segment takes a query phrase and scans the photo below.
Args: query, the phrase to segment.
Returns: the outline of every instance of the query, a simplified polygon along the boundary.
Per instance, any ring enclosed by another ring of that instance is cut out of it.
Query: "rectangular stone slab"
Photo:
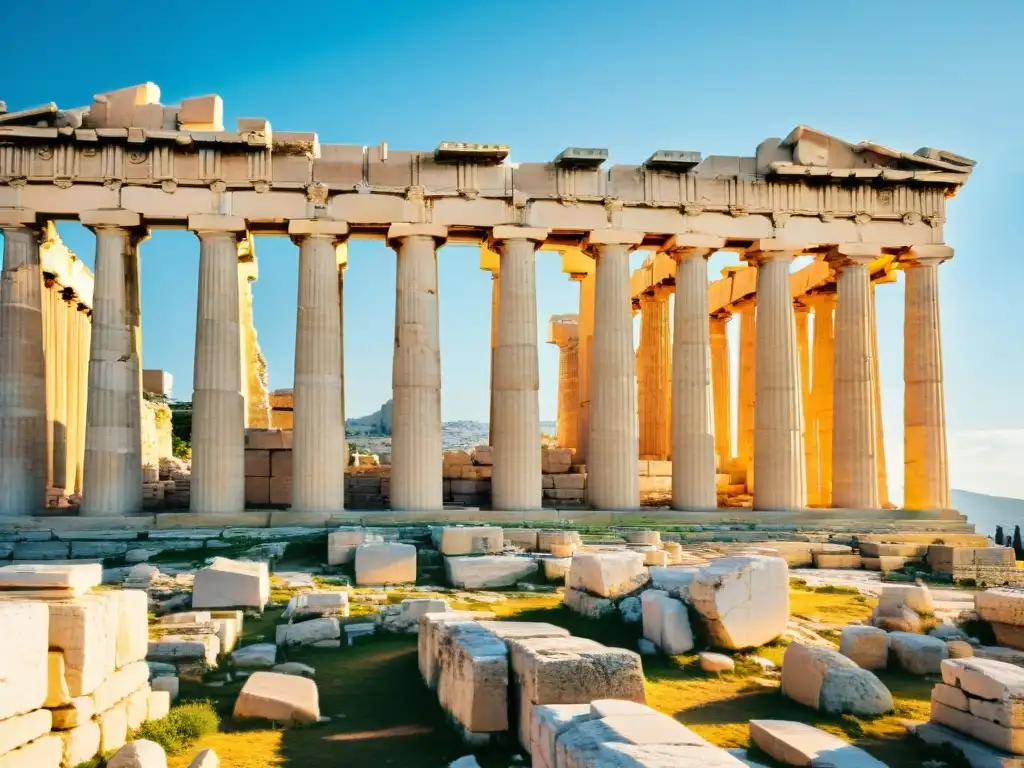
[[[438,697],[442,707],[468,731],[475,734],[504,731],[508,729],[508,651],[504,642],[476,623],[449,625],[439,648],[440,679],[438,685]]]
[[[750,725],[750,735],[753,742],[774,759],[785,765],[813,765],[820,760],[822,764],[863,768],[886,768],[885,764],[873,758],[862,750],[826,732],[803,723],[773,720],[751,720]]]
[[[931,720],[963,733],[967,734],[995,748],[1017,755],[1024,755],[1024,729],[1016,728],[1011,729],[968,713],[960,711],[933,701],[931,707]]]
[[[113,673],[116,667],[116,650],[119,610],[119,600],[110,593],[95,593],[70,601],[52,602],[48,604],[50,621],[49,628],[49,647],[63,651],[68,685],[71,696],[77,696],[92,693],[106,677]]]
[[[962,688],[968,695],[987,700],[1000,701],[1013,699],[1024,700],[1024,670],[1009,663],[970,657],[972,658],[950,659],[941,662],[941,671],[943,682],[947,685]]]
[[[5,754],[34,740],[48,733],[51,729],[52,717],[50,711],[45,709],[40,709],[0,721],[0,755]]]
[[[977,740],[934,722],[908,724],[908,730],[928,745],[939,747],[948,746],[965,757],[969,765],[975,768],[1024,768],[1024,757],[1017,757],[991,747]]]
[[[41,604],[27,603],[0,604],[0,680],[5,681],[0,687],[0,720],[26,713],[43,706],[48,694],[48,632],[49,616],[47,607]]]
[[[128,589],[111,592],[118,601],[118,620],[116,644],[116,665],[118,669],[145,659],[148,647],[148,599],[146,591]]]
[[[91,696],[86,695],[73,698],[66,706],[51,710],[53,719],[52,726],[53,730],[64,730],[74,728],[82,725],[91,719],[95,711],[95,704]]]
[[[78,564],[31,564],[25,563],[0,567],[0,589],[8,590],[25,589],[66,591],[69,596],[77,596],[101,584],[102,580],[102,565],[98,563]]]
[[[76,727],[66,730],[55,732],[60,736],[63,746],[63,765],[75,767],[81,763],[89,761],[98,754],[101,740],[99,723],[87,721]]]
[[[53,734],[48,734],[13,751],[0,755],[0,768],[60,768],[62,760],[63,750],[62,738]]]

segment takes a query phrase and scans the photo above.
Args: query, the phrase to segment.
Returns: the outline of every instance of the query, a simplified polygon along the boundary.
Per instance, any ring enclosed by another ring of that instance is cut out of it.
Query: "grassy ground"
[[[417,668],[415,637],[371,638],[353,648],[288,650],[287,659],[315,666],[322,713],[331,721],[306,728],[277,730],[232,724],[229,714],[241,683],[229,683],[219,688],[183,683],[182,697],[211,698],[223,714],[223,732],[205,738],[186,753],[169,759],[169,768],[185,768],[199,747],[214,747],[224,764],[233,768],[297,768],[387,766],[406,768],[439,768],[468,752],[447,725],[434,696],[422,685]],[[675,717],[714,743],[724,747],[747,746],[751,718],[789,719],[812,723],[862,747],[891,766],[917,765],[927,759],[919,743],[904,735],[901,719],[927,719],[929,694],[935,680],[890,673],[879,675],[894,694],[896,714],[879,718],[826,717],[781,697],[777,682],[752,664],[740,663],[736,674],[709,676],[698,669],[696,656],[644,659],[648,704]],[[473,603],[457,607],[494,611],[501,618],[550,622],[567,628],[574,634],[634,649],[640,628],[624,625],[615,618],[605,621],[586,620],[561,607],[557,595],[509,595],[505,602],[484,605]],[[796,587],[791,591],[792,613],[813,621],[838,624],[865,617],[871,610],[871,602],[849,591]],[[246,620],[245,642],[271,639],[280,611],[270,611],[260,620]],[[510,752],[477,755],[483,766],[506,768]],[[753,651],[779,664],[786,648],[779,644]]]

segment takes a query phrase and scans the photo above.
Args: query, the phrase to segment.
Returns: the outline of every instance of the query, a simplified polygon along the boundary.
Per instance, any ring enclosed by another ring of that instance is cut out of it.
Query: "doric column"
[[[658,285],[640,297],[641,325],[640,342],[637,357],[637,371],[639,426],[639,453],[641,458],[647,460],[666,460],[670,454],[672,446],[671,420],[669,414],[671,391],[670,369],[672,350],[672,342],[669,325],[670,292],[667,287]]]
[[[491,323],[490,346],[490,385],[488,444],[493,446],[495,430],[494,426],[495,414],[495,375],[496,353],[498,342],[499,309],[500,295],[500,270],[496,268],[491,273],[492,282],[491,287]]]
[[[532,510],[541,508],[541,450],[540,439],[535,250],[547,236],[549,230],[500,225],[492,231],[493,249],[500,254],[500,271],[497,334],[492,387],[494,418],[492,437],[493,455],[492,490],[492,507],[496,510]]]
[[[53,291],[54,281],[44,273],[41,300],[42,312],[45,385],[46,439],[46,475],[47,497],[54,482],[54,419],[56,395],[55,338],[55,329]],[[50,229],[49,227],[43,236],[43,249],[48,246],[47,239]]]
[[[832,473],[834,342],[833,314],[836,303],[836,293],[820,293],[801,297],[803,301],[811,306],[814,313],[812,353],[812,410],[817,438],[817,486],[814,490],[814,498],[820,507],[829,507],[832,503]]]
[[[46,505],[46,389],[43,352],[42,287],[39,247],[39,232],[34,223],[35,215],[27,211],[0,212],[0,224],[4,237],[2,276],[0,280],[0,516],[34,515]]]
[[[196,339],[193,392],[191,511],[202,513],[232,513],[244,511],[245,504],[244,457],[244,400],[242,394],[241,337],[239,322],[238,258],[237,245],[247,227],[242,217],[214,215],[189,216],[189,228],[199,236],[200,246]]]
[[[904,508],[920,510],[950,508],[950,496],[946,437],[938,282],[938,265],[953,256],[953,249],[944,245],[922,245],[911,248],[899,261],[906,274],[904,346],[905,495]]]
[[[747,302],[737,308],[740,317],[739,340],[739,369],[737,417],[737,458],[746,468],[746,482],[748,493],[752,493],[754,486],[754,463],[755,405],[755,382],[757,349],[756,336],[756,306],[754,302]]]
[[[346,422],[345,387],[344,322],[344,272],[348,265],[347,243],[336,245],[337,262],[338,308],[340,335],[339,342],[340,350],[341,380],[340,394],[341,406],[341,421],[343,428],[343,443],[344,457],[343,468],[347,469],[349,462],[349,448],[344,429]]]
[[[754,510],[786,510],[803,508],[806,502],[800,372],[790,280],[790,265],[799,248],[787,248],[772,241],[771,245],[760,244],[760,249],[746,253],[745,258],[757,264],[757,297],[755,402],[754,471],[756,482],[754,493]]]
[[[393,369],[393,406],[390,499],[392,508],[399,510],[433,510],[442,508],[442,436],[440,398],[441,383],[437,286],[437,247],[447,238],[447,228],[438,224],[391,224],[387,242],[397,251],[395,330],[395,345]]]
[[[818,456],[816,424],[813,402],[811,394],[811,357],[809,333],[809,325],[810,305],[801,301],[794,304],[801,384],[801,399],[803,414],[803,433],[807,496],[807,504],[818,505],[817,489],[818,485]]]
[[[55,382],[52,420],[53,428],[52,459],[53,468],[52,487],[67,493],[67,471],[68,403],[68,373],[69,353],[67,341],[68,324],[67,319],[67,307],[64,298],[64,289],[53,280],[48,280],[49,287],[48,294],[53,306],[52,311],[53,365]]]
[[[732,423],[731,364],[727,331],[729,315],[712,317],[709,322],[709,330],[711,365],[711,374],[713,394],[713,420],[715,431],[716,466],[723,469],[732,456]]]
[[[84,516],[127,515],[142,511],[141,385],[139,279],[138,243],[144,235],[138,214],[121,210],[84,211],[80,217],[83,224],[93,229],[96,237],[95,277],[93,302],[94,310],[88,379],[89,387],[86,423],[83,495],[80,512]]]
[[[674,321],[672,344],[671,434],[672,438],[672,508],[678,510],[713,509],[717,504],[715,481],[715,436],[713,420],[710,331],[708,319],[708,286],[707,257],[725,245],[725,240],[698,235],[687,235],[674,238],[669,245],[669,252],[676,263]]]
[[[335,241],[348,235],[347,223],[327,220],[291,220],[288,232],[299,246],[298,308],[295,345],[292,509],[304,512],[336,512],[344,509],[344,486],[346,462],[345,426],[342,415],[342,345],[339,283]]]
[[[577,414],[576,462],[586,463],[589,455],[591,400],[591,388],[593,365],[593,358],[596,274],[592,271],[587,273],[574,273],[571,278],[579,282],[580,290],[578,321],[579,335],[579,371],[578,384],[579,402]]]
[[[888,492],[881,398],[880,365],[878,351],[878,337],[876,315],[876,284],[872,282],[871,287],[870,310],[870,329],[873,369],[874,401],[873,408],[875,416],[876,448],[876,467],[877,465],[879,506],[883,508],[891,507]],[[896,274],[892,274],[890,279],[894,280]]]
[[[255,327],[252,284],[258,279],[258,268],[252,235],[249,235],[238,242],[238,262],[240,327],[241,339],[242,391],[244,403],[245,424],[247,428],[265,429],[270,427],[271,413],[266,376],[266,365],[261,352]]]
[[[630,290],[629,254],[643,239],[643,233],[617,230],[600,230],[590,232],[589,246],[596,257],[592,375],[590,383],[590,443],[588,449],[588,501],[593,508],[605,510],[632,509],[639,507],[637,415],[632,313]]]
[[[879,506],[877,485],[874,369],[870,330],[870,302],[871,296],[869,264],[881,254],[880,247],[861,244],[843,244],[830,252],[827,258],[837,275],[837,305],[835,315],[834,350],[834,391],[832,460],[834,469],[832,484],[832,507],[850,509],[873,509]]]
[[[86,426],[88,407],[89,358],[91,347],[92,325],[92,310],[80,303],[79,311],[76,321],[79,327],[78,405],[79,413],[79,426],[77,431],[75,492],[80,494],[84,487],[84,473],[86,438]]]
[[[579,399],[579,330],[577,315],[558,315],[551,318],[549,324],[549,343],[555,344],[559,349],[558,405],[556,428],[556,441],[559,447],[572,449],[576,448]]]
[[[62,291],[66,351],[65,376],[66,393],[65,404],[66,410],[64,444],[64,467],[65,493],[70,494],[75,492],[77,468],[77,433],[84,415],[79,413],[78,407],[79,401],[79,349],[78,300],[74,290],[69,287]]]

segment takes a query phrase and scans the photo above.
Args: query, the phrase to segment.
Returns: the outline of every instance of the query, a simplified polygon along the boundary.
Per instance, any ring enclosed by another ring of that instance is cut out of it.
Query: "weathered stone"
[[[968,695],[978,698],[996,701],[1024,700],[1024,670],[1009,663],[978,658],[944,660],[941,664],[942,681],[947,685],[963,689]]]
[[[532,557],[491,555],[475,557],[445,557],[446,576],[452,586],[461,589],[483,589],[512,586],[522,579],[531,577],[538,572],[538,563]]]
[[[946,705],[946,706],[963,711],[970,711],[970,707],[967,695],[961,689],[941,683],[934,685],[931,694],[931,701]]]
[[[862,566],[862,560],[860,554],[847,554],[827,552],[812,552],[814,567],[821,569],[860,569]]]
[[[269,600],[270,590],[269,573],[267,563],[235,561],[225,558],[216,557],[209,567],[201,569],[196,573],[193,589],[192,604],[194,608],[220,608],[251,607],[262,609]]]
[[[44,706],[48,708],[60,707],[70,702],[72,697],[66,679],[64,659],[62,651],[49,651],[48,656],[48,690]]]
[[[340,565],[352,562],[357,547],[365,543],[379,543],[383,541],[382,535],[362,529],[343,529],[328,533],[328,565]]]
[[[540,530],[538,533],[538,551],[543,552],[552,552],[551,545],[569,545],[577,547],[581,546],[581,539],[578,531],[572,530]]]
[[[538,551],[538,531],[534,529],[524,528],[505,528],[503,531],[503,538],[505,546],[513,546],[523,550],[531,552]]]
[[[16,716],[0,721],[0,755],[5,754],[42,736],[50,731],[53,717],[48,709],[39,709],[34,711]]]
[[[99,753],[101,737],[99,724],[85,719],[80,725],[64,730],[55,732],[62,741],[62,756],[61,765],[72,768],[86,762],[90,761]]]
[[[963,756],[970,768],[1024,768],[1024,759],[1016,757],[995,749],[973,738],[933,722],[909,724],[908,730],[929,746],[950,750]]]
[[[149,643],[147,655],[147,660],[175,663],[186,661],[200,662],[209,667],[215,667],[220,653],[220,640],[216,634],[177,635],[165,635],[158,640]]]
[[[167,764],[166,754],[161,746],[154,742],[144,739],[131,742],[122,747],[107,763],[107,768],[166,768]]]
[[[774,759],[785,765],[804,766],[833,766],[837,768],[886,768],[885,764],[875,759],[862,750],[826,732],[803,723],[773,720],[751,720],[750,725],[750,738],[756,745]]]
[[[439,538],[438,549],[443,555],[450,556],[481,554],[495,554],[502,550],[504,543],[504,532],[500,527],[488,526],[446,526],[441,528]]]
[[[49,647],[63,651],[67,683],[72,697],[92,693],[116,668],[117,643],[120,599],[109,593],[86,594],[72,602],[49,602]]]
[[[418,643],[418,662],[421,675],[430,690],[436,689],[440,670],[438,662],[441,639],[447,624],[476,621],[480,619],[494,619],[494,614],[490,612],[450,611],[441,613],[424,613],[419,620]]]
[[[406,632],[412,634],[418,634],[420,619],[425,614],[443,613],[451,611],[448,601],[443,599],[416,598],[403,600],[399,606],[387,606],[388,612],[382,612],[378,615],[384,628],[393,632]]]
[[[341,632],[338,618],[324,617],[301,622],[296,624],[278,625],[276,629],[276,642],[278,646],[294,646],[309,645],[317,641],[339,639]]]
[[[660,590],[646,590],[641,595],[643,626],[644,637],[661,649],[668,655],[677,655],[689,652],[694,646],[694,640],[686,606],[679,600],[672,598],[667,592]]]
[[[887,666],[889,651],[889,635],[884,630],[874,627],[863,625],[847,625],[842,628],[840,647],[840,653],[853,661],[863,669],[872,670],[883,669]]]
[[[539,561],[543,568],[545,578],[549,581],[555,581],[564,584],[571,566],[572,558],[570,557],[563,558],[551,557],[544,557]]]
[[[271,643],[258,643],[252,645],[244,646],[236,650],[231,654],[232,660],[236,667],[243,669],[268,669],[276,664],[277,646]]]
[[[862,716],[874,716],[894,711],[894,703],[891,693],[876,675],[865,669],[834,668],[828,671],[822,683],[819,693],[819,711],[835,714],[852,714]]]
[[[349,597],[346,591],[326,591],[324,592],[307,592],[298,594],[290,598],[283,615],[285,620],[300,616],[330,616],[347,617],[349,613]]]
[[[649,574],[644,565],[643,556],[637,553],[623,551],[621,552],[579,552],[574,555],[566,582],[567,586],[574,589],[581,590],[600,597],[611,598],[629,594],[643,587],[649,581]]]
[[[971,736],[991,746],[1016,755],[1024,755],[1024,728],[1009,728],[978,716],[949,707],[933,700],[931,708],[931,720],[935,722]]]
[[[981,617],[987,621],[1017,626],[1024,626],[1024,591],[1007,588],[997,588],[977,593],[975,597],[975,608]]]
[[[969,658],[975,655],[974,647],[966,641],[954,640],[946,641],[949,658]]]
[[[478,624],[470,622],[448,625],[442,637],[439,652],[440,677],[438,685],[438,698],[441,705],[466,731],[475,734],[504,731],[508,729],[508,652],[506,644]]]
[[[690,586],[701,568],[692,566],[681,566],[679,567],[654,567],[649,570],[651,579],[650,586],[655,589],[665,591],[671,596],[690,603]]]
[[[155,690],[149,690],[147,697],[147,712],[145,720],[159,720],[168,715],[171,707],[171,695],[169,691]]]
[[[757,556],[718,559],[700,570],[690,585],[690,597],[693,606],[705,622],[711,644],[728,649],[737,649],[760,646],[782,635],[785,631],[789,615],[789,572],[785,562],[780,558]]]
[[[314,723],[319,719],[320,714],[317,685],[307,678],[261,671],[252,674],[246,681],[235,703],[233,716],[237,719],[262,719],[285,723],[292,722],[303,724]]]
[[[0,768],[58,768],[62,765],[63,743],[59,735],[49,734],[6,754],[0,755]]]
[[[148,687],[149,670],[145,662],[139,660],[115,672],[104,680],[96,689],[92,695],[97,711],[101,712],[113,706],[144,686]]]
[[[562,599],[563,605],[588,618],[597,619],[614,614],[616,610],[614,602],[607,598],[597,597],[581,590],[566,588]]]
[[[126,716],[128,725],[130,732],[136,729],[148,718],[149,706],[149,698],[151,691],[149,685],[145,684],[143,687],[132,693],[124,699],[126,710]]]
[[[629,624],[642,622],[642,607],[640,598],[636,597],[629,597],[622,600],[619,604],[618,608],[623,622]]]
[[[902,632],[894,632],[889,635],[889,640],[891,656],[903,670],[911,674],[923,675],[940,673],[942,661],[948,658],[949,654],[945,641],[928,636]]]
[[[536,705],[533,710],[529,750],[534,768],[556,768],[556,741],[561,734],[581,723],[589,720],[591,716],[591,708],[589,704],[555,704],[553,705]]]
[[[88,722],[95,712],[95,704],[91,696],[86,695],[73,698],[67,705],[59,708],[52,709],[52,729],[57,730],[64,730],[79,727]]]
[[[356,583],[361,586],[412,583],[416,581],[416,548],[412,545],[397,543],[381,543],[377,544],[363,544],[357,548],[355,556],[355,571]]]
[[[799,703],[815,709],[819,709],[821,688],[829,672],[834,669],[858,669],[857,664],[835,650],[811,646],[800,643],[791,643],[787,648],[783,657],[781,690],[783,695]]]
[[[883,585],[878,604],[879,615],[898,615],[899,606],[904,605],[919,614],[934,614],[934,604],[929,589],[923,585]]]
[[[16,564],[0,567],[0,589],[31,589],[67,591],[69,597],[74,597],[85,593],[102,582],[102,567],[99,563],[81,564]]]
[[[1004,646],[1020,650],[1024,650],[1024,626],[1020,626],[1001,622],[994,621],[990,623],[995,635],[998,644]]]
[[[735,663],[731,657],[721,654],[709,652],[701,652],[698,656],[699,665],[704,672],[712,673],[731,672],[735,670]]]
[[[105,753],[116,750],[126,743],[128,729],[126,704],[120,703],[106,710],[98,712],[94,720],[99,724],[101,737],[100,742],[100,753]]]
[[[116,640],[116,666],[120,668],[145,659],[148,648],[148,599],[145,591],[129,589],[110,592],[118,602],[118,618]]]
[[[201,750],[189,764],[188,768],[219,768],[220,764],[219,758],[212,749],[208,749]]]

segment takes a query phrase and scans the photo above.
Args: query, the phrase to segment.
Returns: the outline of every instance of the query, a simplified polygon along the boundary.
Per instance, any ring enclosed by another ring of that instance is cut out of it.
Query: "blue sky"
[[[516,161],[547,161],[568,145],[608,147],[612,162],[637,163],[659,148],[694,149],[707,154],[752,155],[759,141],[805,123],[851,141],[870,139],[911,152],[923,145],[948,149],[979,161],[971,181],[950,205],[945,238],[958,255],[942,268],[941,291],[951,463],[954,487],[1024,497],[1024,411],[1018,393],[1024,374],[1018,186],[1024,167],[1021,31],[1024,26],[1024,4],[902,0],[898,2],[735,2],[704,3],[591,0],[337,2],[298,6],[252,0],[244,5],[212,1],[188,9],[112,1],[96,6],[59,0],[48,5],[43,23],[36,7],[19,2],[4,10],[6,28],[26,33],[8,35],[0,52],[0,96],[12,110],[54,100],[62,108],[89,103],[93,94],[149,80],[161,86],[164,104],[208,92],[222,95],[229,126],[237,116],[266,116],[277,130],[315,130],[324,142],[430,149],[443,140],[507,143]],[[487,419],[490,281],[472,249],[451,247],[441,251],[439,271],[444,419]],[[346,280],[346,395],[350,417],[373,411],[390,396],[394,255],[380,243],[353,243]],[[198,243],[188,232],[158,231],[143,246],[144,366],[172,371],[178,397],[188,397],[191,387]],[[295,247],[285,239],[258,239],[261,279],[255,286],[256,323],[274,387],[291,386],[297,280]],[[902,283],[880,287],[878,309],[884,414],[892,493],[899,498],[902,446]],[[575,311],[578,292],[560,273],[556,254],[538,254],[539,316]],[[558,350],[544,344],[541,348],[541,418],[555,418]],[[73,224],[60,230],[88,264],[92,261],[92,235]],[[720,254],[709,265],[714,272],[735,259]]]

